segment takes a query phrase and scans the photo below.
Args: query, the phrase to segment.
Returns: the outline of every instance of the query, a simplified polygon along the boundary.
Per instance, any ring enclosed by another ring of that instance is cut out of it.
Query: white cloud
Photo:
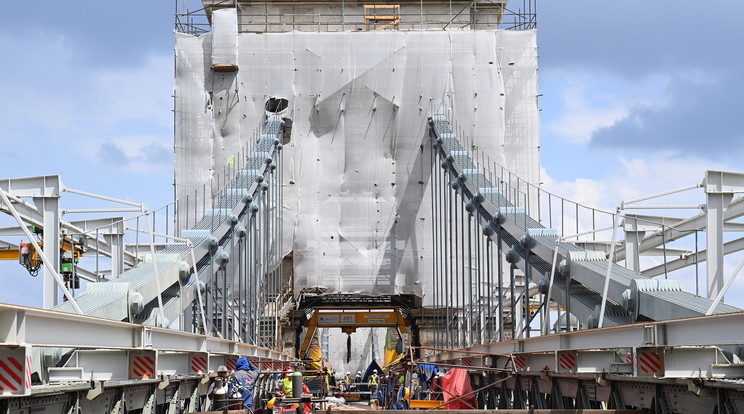
[[[571,181],[555,181],[550,175],[550,171],[544,170],[541,175],[544,183],[543,188],[552,193],[591,206],[612,211],[620,202],[700,183],[703,179],[706,170],[734,170],[734,166],[719,162],[716,163],[691,157],[684,158],[674,157],[667,153],[646,152],[642,157],[628,159],[617,155],[617,160],[623,165],[623,170],[612,171],[602,178],[578,177]],[[645,204],[677,204],[684,205],[704,203],[704,196],[702,189],[665,197],[657,200],[650,200]],[[586,173],[596,173],[596,171],[590,170]]]
[[[656,75],[633,81],[606,73],[574,68],[563,68],[555,70],[546,70],[542,77],[543,86],[550,85],[542,88],[555,114],[543,114],[543,121],[547,128],[547,132],[554,134],[571,144],[585,144],[589,142],[594,132],[602,128],[609,127],[629,116],[633,107],[657,107],[665,105],[665,97],[661,92],[668,81],[667,77]]]
[[[642,178],[648,176],[648,167],[645,161],[641,159],[636,159],[628,160],[623,157],[619,157],[619,158],[623,165],[625,170],[625,174],[633,178]]]
[[[603,197],[606,193],[605,184],[599,181],[588,178],[578,178],[573,181],[556,181],[543,169],[541,173],[543,184],[542,188],[551,193],[566,199],[583,205],[597,207],[601,206],[604,202]]]
[[[629,115],[626,105],[621,102],[609,103],[605,106],[601,107],[594,105],[587,91],[588,85],[581,83],[572,83],[563,87],[562,95],[565,105],[561,116],[548,124],[548,128],[571,143],[576,144],[589,142],[593,132],[600,128],[610,126]]]

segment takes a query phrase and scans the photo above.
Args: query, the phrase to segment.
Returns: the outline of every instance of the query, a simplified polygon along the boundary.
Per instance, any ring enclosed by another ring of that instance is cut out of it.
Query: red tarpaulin
[[[475,395],[471,393],[472,389],[466,369],[454,368],[442,377],[442,387],[447,410],[466,409],[472,409],[476,407],[475,402]],[[467,394],[471,394],[466,397],[450,403],[453,400]]]

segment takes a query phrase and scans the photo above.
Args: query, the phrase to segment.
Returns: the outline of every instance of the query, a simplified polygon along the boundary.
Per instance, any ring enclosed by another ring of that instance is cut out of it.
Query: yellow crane
[[[347,341],[347,360],[350,353],[350,335],[359,327],[378,327],[397,328],[405,350],[410,344],[410,332],[408,327],[410,323],[402,314],[398,307],[382,307],[380,308],[315,308],[311,317],[303,324],[308,330],[299,352],[301,359],[307,354],[311,342],[319,327],[330,328],[341,328],[349,337]]]

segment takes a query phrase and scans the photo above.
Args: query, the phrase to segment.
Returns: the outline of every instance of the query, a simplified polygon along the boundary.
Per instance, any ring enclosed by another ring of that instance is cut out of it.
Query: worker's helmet
[[[346,373],[346,375],[350,375],[351,374],[348,370]]]
[[[361,371],[359,371],[358,370],[357,375],[361,375]]]
[[[293,372],[294,374],[294,369],[290,366],[291,367],[287,367],[285,371],[285,376],[290,376]]]
[[[217,369],[217,371],[218,373],[223,372],[227,373],[228,371],[227,367],[223,365],[220,365]]]
[[[373,369],[373,373],[377,373],[378,371],[375,369]]]

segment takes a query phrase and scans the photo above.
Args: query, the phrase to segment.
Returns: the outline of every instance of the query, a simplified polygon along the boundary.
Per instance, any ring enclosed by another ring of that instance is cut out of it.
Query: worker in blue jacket
[[[229,395],[233,396],[239,394],[240,398],[242,398],[242,407],[239,408],[250,410],[248,411],[253,413],[253,393],[255,382],[258,377],[258,369],[245,357],[240,357],[237,361],[233,378],[230,384]]]

